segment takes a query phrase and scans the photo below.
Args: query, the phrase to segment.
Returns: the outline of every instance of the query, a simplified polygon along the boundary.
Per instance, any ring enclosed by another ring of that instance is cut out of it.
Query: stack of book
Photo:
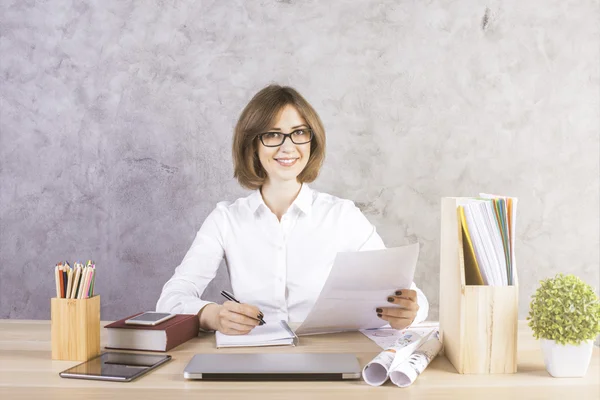
[[[492,195],[482,193],[479,198],[473,198],[461,199],[461,204],[457,209],[461,223],[464,250],[465,284],[470,285],[507,286],[514,285],[516,268],[514,251],[517,198]]]

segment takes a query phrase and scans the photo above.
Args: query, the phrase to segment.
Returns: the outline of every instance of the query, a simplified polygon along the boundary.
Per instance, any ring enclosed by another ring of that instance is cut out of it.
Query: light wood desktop
[[[58,373],[79,363],[68,361],[51,361],[50,321],[0,320],[0,399],[95,399],[102,398],[135,400],[183,398],[204,399],[311,399],[320,398],[367,399],[399,399],[411,398],[460,399],[473,398],[489,400],[546,399],[600,399],[600,356],[598,347],[594,348],[593,359],[585,378],[553,378],[546,373],[540,348],[524,321],[519,321],[518,348],[518,372],[514,374],[480,375],[459,375],[444,356],[438,356],[410,388],[401,389],[388,382],[380,387],[371,387],[362,380],[323,382],[222,382],[188,381],[183,378],[183,369],[195,353],[274,352],[346,352],[356,354],[362,367],[381,350],[373,342],[358,332],[301,337],[299,347],[215,349],[214,334],[204,334],[168,352],[174,359],[156,370],[130,383],[107,382],[59,378]],[[100,342],[104,344],[105,334],[104,329]]]

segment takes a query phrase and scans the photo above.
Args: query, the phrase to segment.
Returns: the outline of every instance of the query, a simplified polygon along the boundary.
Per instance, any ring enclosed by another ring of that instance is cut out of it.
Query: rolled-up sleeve
[[[198,232],[191,246],[180,265],[176,268],[174,274],[164,285],[159,299],[156,305],[156,311],[180,314],[198,314],[201,309],[212,302],[202,300],[201,296],[209,283],[215,276],[224,255],[224,243],[226,232],[226,216],[224,207],[217,205],[216,209],[208,216]]]

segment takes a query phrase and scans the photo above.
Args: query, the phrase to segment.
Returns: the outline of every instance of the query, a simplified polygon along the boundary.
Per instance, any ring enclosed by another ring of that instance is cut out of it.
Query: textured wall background
[[[97,291],[102,297],[102,319],[114,319],[154,307],[162,286],[181,261],[201,223],[218,201],[247,195],[232,177],[230,149],[233,126],[244,105],[256,91],[271,82],[294,85],[318,110],[328,131],[328,157],[314,188],[356,201],[377,227],[388,247],[419,241],[421,250],[416,280],[431,300],[431,319],[437,319],[439,276],[439,209],[441,196],[470,196],[482,191],[519,196],[517,255],[520,269],[520,318],[524,317],[537,280],[562,272],[574,273],[597,287],[599,279],[599,249],[600,15],[598,1],[326,1],[139,1],[125,0],[45,1],[3,0],[0,4],[0,318],[49,319],[49,298],[55,294],[51,269],[59,260],[94,259],[99,267]],[[226,277],[221,270],[218,288]]]

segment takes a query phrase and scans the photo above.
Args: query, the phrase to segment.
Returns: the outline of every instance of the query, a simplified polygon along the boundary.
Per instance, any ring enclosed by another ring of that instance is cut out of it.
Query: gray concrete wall
[[[102,296],[102,319],[114,319],[154,307],[162,286],[183,257],[201,223],[217,202],[247,195],[232,177],[231,131],[242,108],[255,92],[270,82],[293,85],[317,108],[328,133],[328,157],[314,188],[356,201],[390,247],[419,241],[421,250],[416,279],[431,301],[431,319],[437,319],[439,280],[439,213],[441,196],[471,196],[483,191],[519,197],[517,250],[520,278],[520,318],[524,317],[536,282],[557,272],[574,273],[597,287],[599,279],[599,197],[600,57],[598,1],[537,0],[443,1],[140,1],[124,0],[42,1],[4,0],[0,3],[0,318],[49,319],[50,298],[54,295],[53,266],[60,260],[94,259],[98,266],[97,292]],[[222,270],[213,289],[228,284]]]

